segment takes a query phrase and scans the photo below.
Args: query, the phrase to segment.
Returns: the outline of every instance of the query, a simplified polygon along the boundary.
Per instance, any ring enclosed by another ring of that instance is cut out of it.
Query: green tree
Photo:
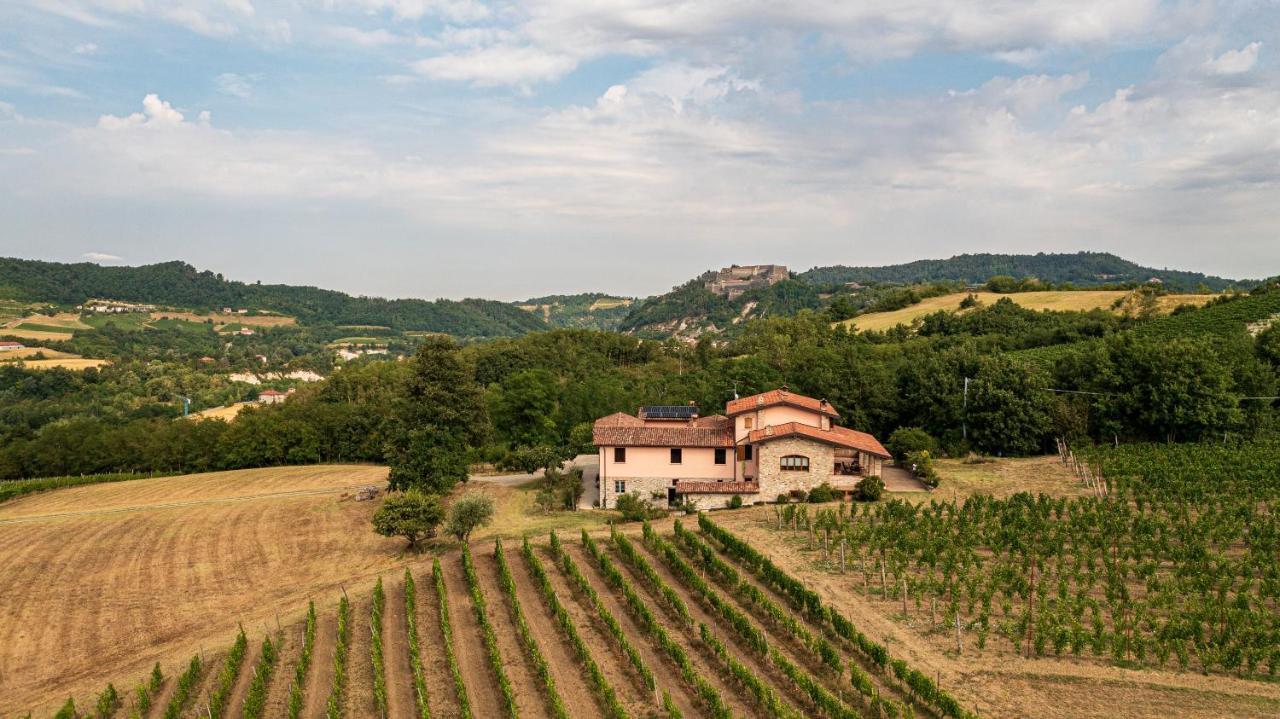
[[[482,390],[475,381],[473,368],[464,361],[452,340],[444,337],[431,337],[426,339],[413,361],[413,366],[397,402],[393,419],[390,424],[386,455],[391,468],[389,480],[392,489],[419,488],[430,493],[443,494],[456,484],[468,478],[467,450],[482,443],[487,438],[489,427]]]
[[[886,447],[894,457],[900,461],[904,459],[908,453],[921,450],[936,451],[936,443],[933,437],[919,427],[901,427],[893,431],[886,442]]]
[[[507,453],[500,463],[501,468],[519,471],[529,474],[542,470],[547,471],[560,466],[566,458],[561,450],[547,445],[539,445],[531,447],[518,447]]]
[[[410,548],[416,548],[419,539],[434,537],[437,528],[444,518],[444,511],[437,496],[423,493],[416,490],[410,490],[401,494],[388,495],[375,513],[372,520],[375,532],[385,537],[402,536],[408,540]]]
[[[463,542],[467,541],[474,530],[488,524],[492,519],[494,512],[494,503],[491,497],[477,493],[471,493],[454,501],[449,508],[448,519],[446,526],[446,532]]]
[[[1041,450],[1046,442],[1051,425],[1049,412],[1050,398],[1045,389],[1048,380],[1040,371],[1009,359],[1001,354],[982,358],[977,372],[971,384],[966,419],[970,439],[977,448],[988,453],[1021,455],[1032,454]]]
[[[493,421],[500,435],[519,445],[557,444],[555,416],[559,394],[559,389],[556,376],[547,369],[532,369],[517,372],[509,376],[496,386],[491,387],[489,404]]]

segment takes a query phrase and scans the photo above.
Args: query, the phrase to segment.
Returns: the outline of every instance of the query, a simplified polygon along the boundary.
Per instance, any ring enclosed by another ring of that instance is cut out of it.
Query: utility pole
[[[963,399],[962,416],[962,436],[967,442],[967,400],[969,391],[969,387],[971,379],[965,376],[964,381]]]

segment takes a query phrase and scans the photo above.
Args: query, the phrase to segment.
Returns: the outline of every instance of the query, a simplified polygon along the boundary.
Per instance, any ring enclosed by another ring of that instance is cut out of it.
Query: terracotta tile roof
[[[875,437],[869,434],[846,428],[833,426],[830,430],[826,430],[796,422],[791,422],[785,424],[767,427],[750,432],[745,441],[754,444],[791,436],[798,436],[838,446],[850,448],[885,458],[890,458],[890,454]]]
[[[647,425],[639,418],[620,412],[597,420],[593,427],[593,443],[597,446],[703,447],[728,448],[733,446],[732,424],[728,418],[717,415],[700,418],[690,423],[665,422],[660,425]]]
[[[839,414],[831,404],[825,401],[790,392],[785,389],[778,389],[751,396],[730,401],[726,406],[726,414],[731,417],[738,414],[778,405],[788,405],[838,418]]]
[[[753,494],[759,492],[759,484],[755,482],[726,482],[704,481],[678,481],[675,486],[676,492],[682,494]]]

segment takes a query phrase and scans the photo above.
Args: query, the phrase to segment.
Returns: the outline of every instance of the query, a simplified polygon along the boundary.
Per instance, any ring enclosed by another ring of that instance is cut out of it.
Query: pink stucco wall
[[[625,464],[614,462],[613,447],[602,448],[602,474],[611,479],[619,479],[643,477],[665,477],[675,479],[734,479],[733,448],[726,448],[726,463],[718,466],[714,462],[714,448],[683,448],[682,464],[670,463],[670,447],[627,447]]]
[[[824,424],[825,417],[818,413],[786,405],[778,405],[742,414],[735,417],[735,441],[741,441],[750,431],[768,426],[775,426],[792,422],[796,422],[816,427],[829,428],[829,423]],[[747,429],[745,421],[749,417],[753,419],[753,428]]]

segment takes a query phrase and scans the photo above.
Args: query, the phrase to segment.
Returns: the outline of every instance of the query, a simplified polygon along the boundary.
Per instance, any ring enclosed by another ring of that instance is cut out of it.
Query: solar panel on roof
[[[675,406],[646,406],[641,408],[641,412],[645,417],[653,419],[690,419],[698,415],[698,408],[693,406],[681,405]]]

